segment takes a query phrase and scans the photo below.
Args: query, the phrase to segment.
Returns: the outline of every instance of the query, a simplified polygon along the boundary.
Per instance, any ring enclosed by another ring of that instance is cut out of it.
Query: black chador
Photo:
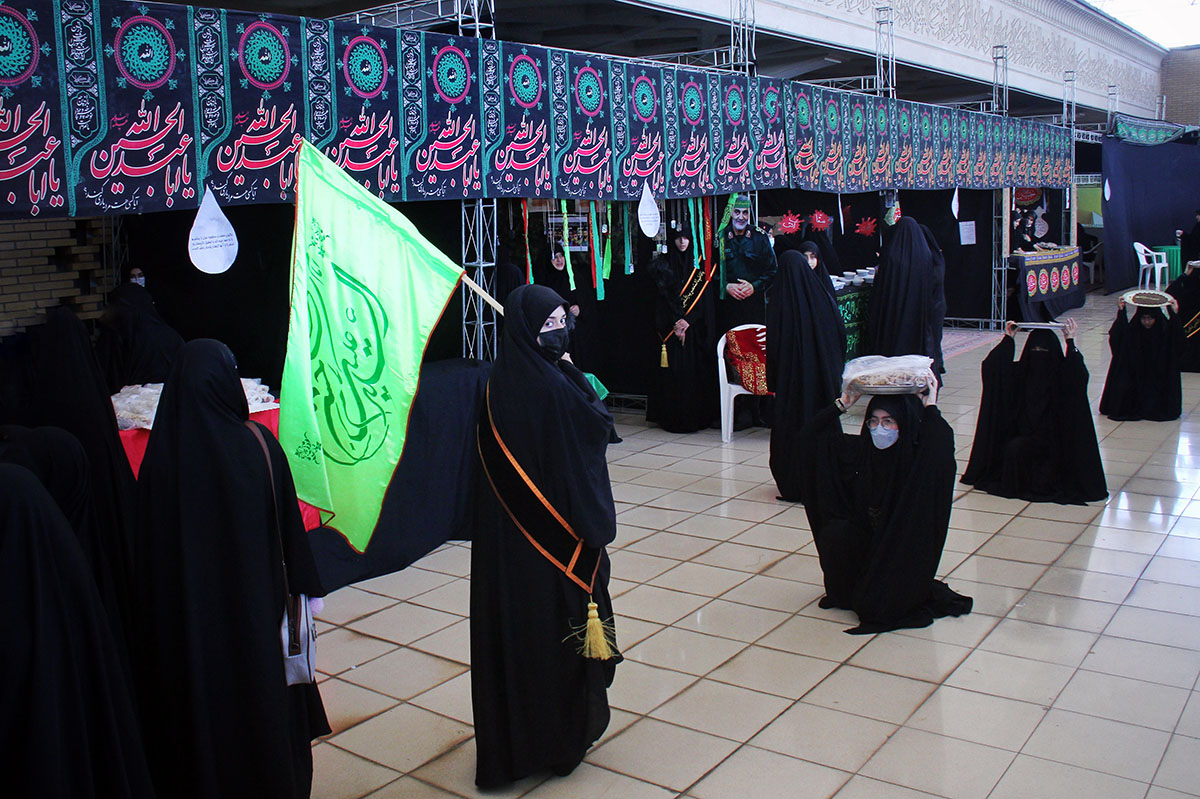
[[[915,354],[932,357],[934,374],[939,376],[944,372],[941,345],[942,329],[946,308],[944,293],[945,262],[942,252],[930,230],[910,217],[902,217],[897,223],[877,274],[871,295],[868,340],[875,354],[890,356]]]
[[[961,481],[995,495],[1032,501],[1077,504],[1105,499],[1107,488],[1087,393],[1088,371],[1072,337],[1067,339],[1065,356],[1057,335],[1048,330],[1033,330],[1028,337],[1019,361],[1014,362],[1015,339],[1006,334],[982,363],[982,401],[970,461]]]
[[[616,537],[615,510],[604,452],[613,434],[613,419],[578,369],[561,357],[565,328],[549,334],[539,332],[549,316],[565,301],[548,287],[523,286],[510,293],[505,308],[506,323],[479,424],[478,442],[487,480],[480,480],[471,564],[471,679],[477,754],[476,785],[491,789],[539,772],[570,773],[606,728],[610,717],[606,693],[620,658],[610,631],[599,639],[612,645],[609,651],[584,652],[599,624],[613,617],[608,591],[609,563],[604,547]],[[590,610],[597,616],[589,626]]]
[[[1109,340],[1112,356],[1100,405],[1100,412],[1113,420],[1122,421],[1148,420],[1153,421],[1170,421],[1180,417],[1182,403],[1180,359],[1183,348],[1182,320],[1177,312],[1168,317],[1158,308],[1138,308],[1132,319],[1127,319],[1127,311],[1121,308],[1109,332]]]
[[[804,241],[799,250],[787,251],[780,257],[776,280],[768,292],[767,317],[766,372],[768,388],[775,393],[775,408],[770,441],[770,467],[781,497],[788,501],[800,501],[802,460],[812,456],[802,446],[800,434],[805,423],[839,394],[844,361],[846,337],[830,277],[819,257],[818,245]]]
[[[248,407],[232,353],[219,341],[198,338],[181,348],[163,390],[138,481],[139,511],[135,553],[136,597],[131,652],[148,759],[159,796],[198,799],[269,797],[300,799],[310,796],[312,768],[311,740],[330,731],[316,684],[287,685],[281,645],[286,561],[288,587],[293,594],[323,595],[284,452],[266,428],[258,425],[270,453],[270,466],[256,435],[247,427]]]
[[[1180,361],[1180,371],[1200,372],[1200,270],[1188,266],[1182,274],[1167,287],[1166,291],[1178,300],[1180,321],[1183,328],[1184,339]],[[1200,246],[1200,230],[1194,234],[1197,238],[1197,246]]]
[[[861,634],[927,626],[940,616],[969,614],[973,600],[954,592],[935,577],[946,538],[954,487],[955,464],[953,432],[934,405],[923,408],[914,395],[874,396],[859,436],[842,433],[837,405],[830,405],[812,418],[801,433],[812,456],[804,461],[803,499],[824,576],[826,593],[820,607],[851,609],[858,615],[860,625],[848,632]],[[898,438],[884,450],[876,446],[867,422],[875,410],[883,410],[895,420]]]
[[[132,695],[90,567],[68,521],[42,484],[24,467],[0,463],[0,578],[4,586],[5,614],[3,652],[0,662],[0,701],[4,722],[0,727],[0,747],[4,753],[5,796],[60,799],[152,799],[154,793],[147,768]]]
[[[170,370],[171,364],[183,342],[181,336],[161,318],[148,291],[140,285],[126,282],[111,293],[108,306],[99,324],[100,333],[96,343],[97,355],[103,367],[109,393],[117,393],[126,385],[164,382]]]
[[[669,432],[688,433],[707,428],[717,416],[715,304],[717,289],[693,263],[693,244],[677,236],[665,255],[652,260],[648,268],[656,286],[655,324],[661,346],[656,355],[659,362],[647,406],[647,418]],[[688,246],[681,251],[678,245],[686,242]]]

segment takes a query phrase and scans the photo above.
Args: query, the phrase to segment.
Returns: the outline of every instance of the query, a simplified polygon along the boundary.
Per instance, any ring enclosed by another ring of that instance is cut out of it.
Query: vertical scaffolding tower
[[[1007,247],[1007,237],[1009,226],[1009,192],[1002,189],[993,191],[992,236],[992,280],[990,329],[999,329],[1007,318],[1007,274],[1008,270]],[[1000,44],[992,47],[993,69],[992,94],[992,113],[1008,117],[1009,100],[1008,45]]]
[[[896,98],[896,70],[893,7],[889,4],[875,6],[875,94],[892,98]]]

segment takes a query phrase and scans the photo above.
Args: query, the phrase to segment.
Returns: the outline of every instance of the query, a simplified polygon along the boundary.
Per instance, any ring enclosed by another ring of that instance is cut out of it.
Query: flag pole
[[[461,276],[463,282],[486,301],[502,316],[504,315],[503,305],[491,296],[466,274],[464,270]]]

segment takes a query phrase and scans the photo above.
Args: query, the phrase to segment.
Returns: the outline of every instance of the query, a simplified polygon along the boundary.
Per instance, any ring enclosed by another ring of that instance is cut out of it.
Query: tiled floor
[[[803,508],[775,501],[764,430],[741,432],[726,446],[715,430],[681,437],[650,428],[634,416],[619,419],[624,442],[609,449],[620,531],[611,549],[619,636],[626,657],[610,693],[614,716],[607,736],[569,778],[530,779],[489,796],[736,799],[765,797],[863,799],[1070,799],[1182,799],[1200,791],[1200,416],[1200,375],[1184,375],[1184,419],[1173,424],[1096,422],[1111,493],[1108,502],[1081,507],[1033,504],[958,491],[942,571],[954,588],[975,597],[975,613],[924,629],[864,637],[845,636],[851,615],[818,609],[822,579]],[[318,657],[324,698],[336,733],[315,746],[315,798],[474,797],[468,630],[469,545],[449,544],[403,572],[342,589],[328,599]],[[952,358],[940,406],[956,432],[960,469],[968,458],[980,396],[979,363],[989,350],[985,346]],[[1108,362],[1106,333],[1114,300],[1093,294],[1080,319],[1080,342],[1092,374],[1089,396],[1097,406]]]

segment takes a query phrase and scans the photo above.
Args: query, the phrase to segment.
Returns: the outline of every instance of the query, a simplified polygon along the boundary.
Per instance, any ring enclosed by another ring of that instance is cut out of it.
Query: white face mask
[[[130,278],[130,282],[136,284],[140,286],[145,287],[145,275],[137,277]]]
[[[882,425],[870,430],[870,433],[875,447],[880,450],[885,450],[897,442],[899,435],[899,429],[885,429]]]

